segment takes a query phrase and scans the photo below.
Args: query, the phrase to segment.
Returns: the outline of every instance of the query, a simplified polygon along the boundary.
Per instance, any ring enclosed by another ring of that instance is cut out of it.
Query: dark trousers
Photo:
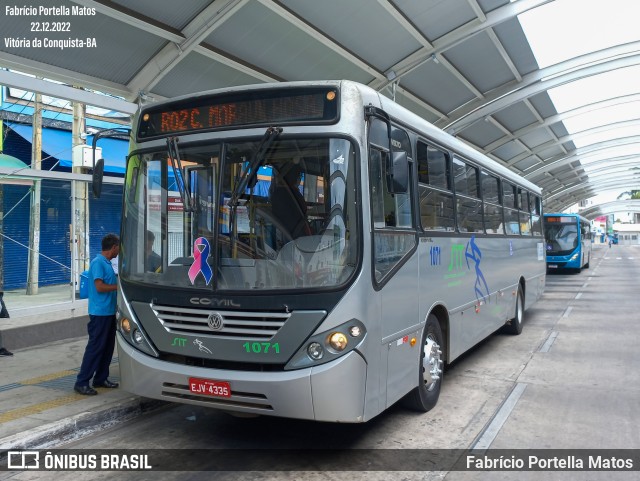
[[[89,338],[83,358],[81,367],[76,381],[76,385],[81,386],[88,386],[91,379],[93,376],[93,383],[98,384],[102,383],[108,378],[110,365],[115,344],[116,322],[115,315],[103,316],[90,315],[90,320],[88,324],[88,330]]]
[[[0,318],[10,318],[10,316],[3,299],[3,294],[4,294],[1,290],[0,293]]]

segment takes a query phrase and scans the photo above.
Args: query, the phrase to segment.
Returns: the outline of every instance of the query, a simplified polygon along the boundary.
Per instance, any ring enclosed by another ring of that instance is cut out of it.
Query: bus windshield
[[[560,217],[561,222],[550,222],[545,219],[545,238],[547,246],[547,254],[558,255],[568,255],[578,247],[579,241],[577,221],[573,218],[565,217]]]
[[[123,218],[120,274],[122,279],[175,287],[220,290],[263,290],[332,287],[345,283],[355,271],[357,260],[358,232],[356,208],[355,152],[349,140],[335,138],[279,138],[266,145],[260,141],[217,142],[208,144],[185,145],[175,150],[160,149],[131,154],[127,169]]]

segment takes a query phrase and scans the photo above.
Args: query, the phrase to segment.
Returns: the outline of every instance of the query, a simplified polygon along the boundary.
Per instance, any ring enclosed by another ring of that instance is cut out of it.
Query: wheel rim
[[[516,309],[516,315],[515,320],[518,325],[522,322],[523,314],[522,297],[518,294]]]
[[[442,374],[442,368],[443,360],[441,359],[442,353],[439,345],[434,337],[430,333],[427,337],[427,341],[424,347],[423,366],[423,376],[426,389],[429,391],[433,390],[440,379]]]

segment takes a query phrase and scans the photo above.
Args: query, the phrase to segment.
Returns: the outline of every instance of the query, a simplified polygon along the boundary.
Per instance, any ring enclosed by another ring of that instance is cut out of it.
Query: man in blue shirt
[[[120,243],[119,238],[116,234],[108,234],[103,237],[101,245],[102,251],[91,262],[88,275],[88,307],[89,317],[88,330],[89,338],[74,388],[77,393],[84,395],[97,395],[96,387],[117,388],[119,383],[108,381],[109,368],[115,344],[116,318],[117,279],[110,261],[118,255]],[[93,377],[93,388],[88,384]]]

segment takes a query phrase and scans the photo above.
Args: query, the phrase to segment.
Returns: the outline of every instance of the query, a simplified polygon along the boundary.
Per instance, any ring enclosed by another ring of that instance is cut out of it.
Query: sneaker
[[[7,350],[7,349],[3,347],[1,348],[0,349],[0,356],[5,356],[10,357],[8,356],[13,356],[13,353]]]

